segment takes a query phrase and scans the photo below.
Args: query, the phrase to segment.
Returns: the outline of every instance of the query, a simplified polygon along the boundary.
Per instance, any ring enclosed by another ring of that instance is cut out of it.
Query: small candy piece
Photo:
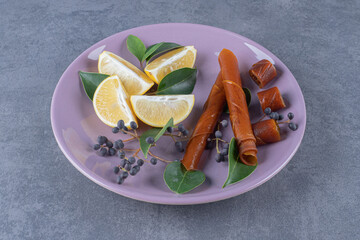
[[[139,128],[138,127],[135,121],[131,121],[130,124],[131,129],[135,130],[135,129]]]
[[[123,120],[119,120],[117,124],[117,126],[119,129],[123,129],[125,125],[124,121]]]
[[[228,125],[228,121],[226,120],[222,120],[220,123],[223,128],[226,128]]]
[[[107,139],[105,136],[98,136],[97,141],[100,145],[102,145],[106,143]]]
[[[268,84],[271,80],[275,78],[277,74],[276,72],[276,68],[274,66],[269,60],[264,59],[254,64],[249,71],[250,76],[257,85],[261,88]]]
[[[256,139],[256,144],[257,146],[280,141],[281,139],[280,133],[280,129],[277,123],[274,119],[270,119],[262,121],[252,124],[252,126],[253,132]]]
[[[157,163],[157,159],[156,158],[152,158],[151,157],[150,162],[152,165],[156,165]]]
[[[115,134],[119,132],[120,129],[118,127],[114,127],[113,129],[112,127],[112,132]]]
[[[154,139],[154,138],[150,136],[145,139],[148,144],[153,144],[155,140]]]
[[[101,146],[100,144],[94,144],[93,147],[94,150],[99,150]]]
[[[264,109],[264,113],[267,115],[270,115],[272,111],[271,112],[271,108],[268,107]]]
[[[285,103],[279,90],[277,87],[274,87],[267,90],[262,91],[257,93],[258,99],[259,99],[262,110],[265,111],[266,108],[270,108],[272,112],[273,111],[276,111],[286,107]]]
[[[215,133],[215,137],[218,138],[222,138],[222,134],[221,131],[216,131]]]
[[[107,153],[107,149],[105,148],[101,148],[99,153],[100,153],[101,156],[105,156]]]
[[[140,159],[138,159],[137,162],[138,166],[142,166],[144,164],[144,160]]]
[[[287,115],[290,120],[292,120],[294,118],[294,114],[291,112],[289,112],[288,115]]]
[[[292,123],[289,123],[288,127],[289,125],[289,127],[292,131],[296,131],[298,129],[298,125],[294,123],[290,122]]]
[[[116,165],[113,169],[114,173],[117,174],[120,170],[121,169],[117,166]]]

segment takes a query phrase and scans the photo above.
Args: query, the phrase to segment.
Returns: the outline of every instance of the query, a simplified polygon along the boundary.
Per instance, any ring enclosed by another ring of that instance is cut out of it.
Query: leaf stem
[[[169,163],[173,162],[162,158],[155,155],[149,151],[148,152],[149,155],[158,159],[161,161],[168,163]]]

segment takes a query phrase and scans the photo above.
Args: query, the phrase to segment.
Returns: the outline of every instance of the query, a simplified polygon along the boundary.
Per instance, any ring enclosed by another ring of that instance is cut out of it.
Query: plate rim
[[[239,34],[228,30],[208,25],[191,23],[163,23],[144,25],[124,30],[113,34],[93,44],[81,53],[70,63],[62,74],[57,83],[52,97],[50,111],[51,126],[57,143],[61,151],[72,165],[80,172],[89,179],[102,187],[115,193],[131,199],[149,203],[168,205],[190,205],[210,203],[228,199],[245,193],[263,184],[269,180],[282,170],[289,162],[296,153],[302,142],[306,129],[307,116],[306,113],[306,105],[304,97],[299,84],[296,79],[286,65],[284,65],[294,79],[300,90],[301,98],[304,103],[304,127],[300,139],[292,153],[283,163],[283,164],[265,178],[253,185],[239,191],[229,191],[227,194],[218,196],[217,194],[214,194],[205,200],[199,200],[199,197],[179,198],[175,197],[172,201],[162,197],[152,196],[148,196],[140,197],[135,194],[135,196],[124,192],[119,192],[109,186],[109,185],[102,182],[97,177],[86,171],[77,164],[76,163],[63,147],[59,140],[60,138],[55,126],[56,124],[54,105],[54,100],[58,94],[58,87],[60,83],[73,64],[75,62],[86,52],[94,46],[118,34],[146,27],[156,27],[168,25],[186,25],[210,29],[218,31],[222,31],[234,36],[242,38],[250,43],[262,48],[271,53],[268,49],[250,39]],[[278,58],[274,53],[273,55]]]

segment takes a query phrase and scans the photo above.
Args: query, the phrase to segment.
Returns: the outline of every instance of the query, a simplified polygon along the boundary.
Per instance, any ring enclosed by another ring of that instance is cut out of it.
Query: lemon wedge
[[[94,109],[99,119],[107,125],[112,127],[116,126],[118,121],[122,119],[127,127],[130,126],[130,122],[133,121],[137,122],[136,118],[133,113],[131,107],[128,94],[127,93],[124,86],[117,75],[112,75],[101,82],[94,93],[93,102]]]
[[[135,66],[129,62],[118,56],[113,53],[105,51],[100,54],[98,62],[98,69],[100,73],[111,75],[117,75],[125,87],[126,91],[129,95],[141,95],[148,91],[154,84],[152,80],[144,73]]]
[[[169,73],[175,70],[186,67],[193,68],[196,58],[197,50],[192,46],[185,46],[187,47],[182,47],[171,51],[157,58],[145,67],[144,71],[153,81],[159,84],[162,79]]]
[[[163,127],[169,120],[172,116],[175,125],[187,118],[191,111],[194,105],[194,95],[190,95],[162,95],[156,96],[134,95],[130,98],[133,109],[136,116],[143,122],[151,126],[156,127]]]

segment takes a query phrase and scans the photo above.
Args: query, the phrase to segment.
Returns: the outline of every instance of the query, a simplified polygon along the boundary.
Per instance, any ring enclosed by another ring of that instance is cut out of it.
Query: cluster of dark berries
[[[134,156],[132,156],[128,158],[126,158],[125,154],[123,151],[119,151],[119,157],[122,159],[119,165],[114,167],[113,170],[115,174],[119,174],[117,178],[117,182],[118,184],[122,184],[129,174],[132,176],[134,176],[140,171],[140,167],[144,165],[144,160],[140,159],[140,158],[136,160]]]
[[[265,115],[269,116],[270,119],[273,119],[277,121],[280,121],[284,119],[284,116],[281,114],[272,111],[271,108],[267,107],[264,111]],[[289,122],[288,126],[292,131],[296,131],[298,129],[298,125],[292,122]],[[294,114],[291,112],[290,111],[287,115],[289,120],[292,120],[294,118]]]
[[[184,124],[179,124],[177,127],[178,131],[182,134],[181,135],[185,137],[189,135],[189,131],[182,125]],[[175,147],[178,152],[184,152],[184,148],[182,142],[180,141],[175,141]],[[172,133],[174,128],[170,127],[166,130],[170,133]]]
[[[215,157],[216,162],[221,162],[226,161],[228,153],[229,145],[226,141],[222,140],[223,135],[221,131],[221,129],[223,129],[227,127],[228,126],[228,122],[227,120],[223,120],[219,122],[218,129],[219,130],[215,131],[215,140],[217,143],[217,153]],[[211,142],[212,142],[211,139],[208,139],[208,145],[210,141]]]
[[[107,139],[107,137],[103,136],[98,136],[97,141],[97,143],[93,145],[93,149],[97,151],[99,150],[99,154],[102,156],[113,156],[116,154],[117,150],[124,147],[124,145],[122,141],[120,140],[115,141],[115,143],[114,143]]]
[[[122,133],[126,134],[129,130],[125,125],[124,121],[123,120],[119,120],[117,124],[117,127],[114,127],[112,130],[113,133],[119,133],[117,132],[122,131]],[[138,128],[138,125],[135,123],[137,122],[131,121],[130,123],[130,127],[133,131],[134,130]]]

